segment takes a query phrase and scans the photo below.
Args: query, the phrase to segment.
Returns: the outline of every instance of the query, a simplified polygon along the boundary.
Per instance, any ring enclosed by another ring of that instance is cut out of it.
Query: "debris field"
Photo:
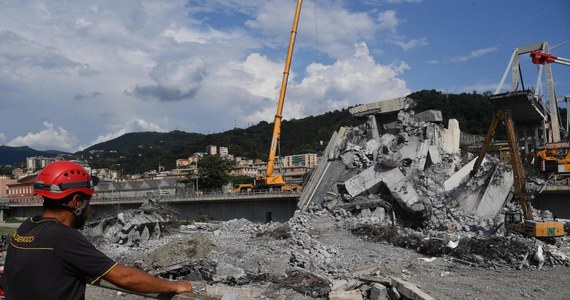
[[[148,201],[139,210],[119,212],[116,217],[91,223],[85,232],[100,250],[121,262],[166,278],[187,278],[193,282],[196,292],[226,299],[380,299],[567,299],[570,291],[567,287],[570,247],[568,237],[562,237],[551,243],[507,232],[503,225],[504,212],[519,209],[512,198],[513,174],[510,164],[488,155],[478,173],[470,176],[476,156],[469,153],[462,154],[459,147],[461,135],[458,122],[450,119],[445,129],[440,111],[413,112],[414,100],[399,98],[377,104],[353,108],[352,113],[365,119],[361,126],[341,129],[333,134],[320,163],[305,186],[295,215],[287,222],[255,223],[243,219],[206,223],[176,220],[176,214],[158,201]],[[114,298],[137,299],[141,297],[90,286],[87,292],[88,299]],[[529,180],[528,191],[539,190],[543,181]],[[534,210],[535,217],[552,218],[552,213]],[[383,121],[386,113],[394,115],[393,121]]]

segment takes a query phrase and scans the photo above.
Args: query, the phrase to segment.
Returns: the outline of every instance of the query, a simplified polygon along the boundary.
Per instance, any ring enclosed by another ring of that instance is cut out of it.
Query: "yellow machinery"
[[[492,120],[483,145],[481,149],[478,157],[471,172],[472,177],[477,172],[491,144],[495,131],[500,123],[504,124],[507,132],[508,142],[511,153],[511,163],[513,168],[514,184],[514,195],[518,200],[522,209],[522,214],[519,212],[509,212],[505,214],[505,225],[507,229],[518,232],[525,235],[540,238],[547,238],[563,236],[565,235],[563,223],[556,221],[546,221],[534,220],[532,214],[532,207],[530,201],[527,196],[523,166],[520,152],[518,139],[516,133],[513,119],[509,111],[500,111],[495,113]]]
[[[544,149],[537,152],[536,156],[538,167],[541,172],[561,174],[566,174],[567,176],[570,172],[570,152],[567,148],[565,154],[563,149],[554,148],[552,149]]]
[[[283,74],[282,82],[276,116],[275,114],[274,128],[272,136],[266,175],[256,179],[253,189],[258,190],[271,190],[296,191],[301,189],[300,185],[286,183],[282,175],[273,175],[276,154],[281,132],[281,126],[283,106],[284,102],[287,85],[292,56],[302,4],[302,0],[298,0],[290,39],[285,67]]]
[[[252,190],[253,185],[251,184],[235,184],[234,187],[234,192],[236,193],[247,192],[251,192]]]

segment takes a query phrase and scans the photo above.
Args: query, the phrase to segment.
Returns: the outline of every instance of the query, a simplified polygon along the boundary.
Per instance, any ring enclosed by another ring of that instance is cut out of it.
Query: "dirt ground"
[[[286,224],[255,224],[245,220],[234,220],[202,228],[183,229],[155,242],[136,248],[127,248],[115,245],[101,245],[102,251],[127,264],[163,266],[194,258],[186,255],[200,255],[196,259],[215,262],[219,268],[228,268],[248,274],[265,274],[282,275],[288,270],[301,267],[331,280],[354,279],[360,274],[374,273],[378,275],[398,277],[414,283],[435,299],[570,299],[570,293],[570,268],[563,266],[551,266],[547,264],[539,271],[535,265],[520,270],[510,267],[489,268],[470,266],[457,262],[448,256],[432,258],[419,254],[413,249],[403,249],[384,242],[370,242],[351,233],[347,225],[360,220],[336,218],[323,212],[318,214],[298,215],[288,222],[290,237],[282,236],[278,239],[267,234]],[[241,282],[229,286],[222,274],[210,282],[194,281],[197,293],[211,293],[217,291],[242,291],[253,299],[326,299],[326,297],[315,297],[286,288],[280,287],[270,282],[256,281],[246,285]],[[140,297],[94,287],[88,287],[86,299],[145,299]],[[569,240],[565,240],[560,248],[565,254],[570,254]],[[194,244],[192,251],[179,249],[189,244]],[[201,246],[196,246],[196,239],[200,240]]]

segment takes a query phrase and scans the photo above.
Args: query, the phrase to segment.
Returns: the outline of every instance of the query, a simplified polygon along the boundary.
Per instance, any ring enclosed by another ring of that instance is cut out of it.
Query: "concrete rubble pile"
[[[150,240],[159,239],[164,236],[164,229],[169,222],[173,219],[174,213],[163,207],[155,200],[149,199],[136,210],[126,210],[119,213],[115,217],[102,219],[90,224],[84,234],[93,238],[97,237],[103,241],[131,247],[137,247],[141,244]]]
[[[352,128],[342,128],[334,134],[325,151],[323,159],[306,184],[295,215],[288,222],[260,224],[241,219],[220,222],[186,224],[171,230],[177,234],[165,235],[170,217],[156,212],[156,204],[134,212],[121,212],[116,218],[102,221],[93,229],[111,243],[99,243],[103,251],[164,278],[187,278],[192,280],[197,292],[229,299],[382,299],[434,299],[411,280],[413,273],[401,267],[419,259],[428,264],[437,260],[441,265],[451,261],[464,265],[488,268],[532,268],[570,266],[570,259],[556,247],[522,237],[505,235],[502,213],[518,205],[511,202],[513,177],[510,165],[490,156],[485,158],[479,171],[470,177],[476,157],[471,154],[461,155],[459,147],[460,130],[457,120],[450,120],[446,129],[442,124],[441,112],[432,110],[416,114],[413,110],[414,102],[406,97],[387,103],[394,106],[395,121],[382,123],[379,113],[388,110],[380,106],[369,107],[352,113],[367,118],[365,124]],[[539,247],[545,256],[540,262],[536,257]],[[393,250],[394,246],[415,250],[407,252]]]
[[[406,109],[398,112],[396,121],[385,125],[380,124],[378,115],[370,115],[365,125],[353,128],[343,128],[336,137],[334,147],[328,154],[329,159],[328,163],[337,165],[336,170],[322,176],[328,176],[327,181],[335,183],[321,188],[321,193],[307,201],[331,209],[344,209],[354,213],[373,214],[381,221],[390,220],[406,227],[421,228],[429,230],[443,230],[456,229],[471,233],[484,234],[498,225],[502,221],[497,215],[511,195],[513,180],[512,169],[510,165],[489,157],[484,159],[483,167],[470,179],[470,173],[476,158],[469,154],[461,157],[459,146],[460,130],[456,120],[449,120],[448,129],[441,125],[441,112],[432,110],[416,114],[412,111],[410,103]],[[322,188],[328,188],[325,193]]]
[[[197,290],[210,295],[218,295],[225,299],[299,299],[309,297],[317,299],[433,299],[416,285],[398,276],[383,276],[379,265],[366,263],[370,254],[353,252],[345,253],[346,249],[339,244],[335,245],[326,244],[318,240],[322,230],[336,232],[362,220],[357,217],[346,215],[334,215],[325,209],[306,212],[298,212],[287,223],[256,224],[244,219],[226,221],[221,223],[203,223],[180,226],[181,235],[169,236],[166,241],[149,255],[143,255],[134,264],[154,274],[167,278],[187,278],[193,281]],[[314,228],[318,225],[327,228]]]

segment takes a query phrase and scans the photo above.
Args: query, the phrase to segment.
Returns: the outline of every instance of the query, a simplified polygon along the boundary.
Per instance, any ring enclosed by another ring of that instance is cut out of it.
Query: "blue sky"
[[[207,134],[224,131],[236,127],[244,128],[262,121],[272,122],[275,113],[296,1],[292,0],[124,1],[0,1],[0,144],[74,152],[129,132],[182,130]],[[545,41],[552,47],[562,44],[550,53],[570,59],[570,20],[570,1],[491,1],[395,0],[378,1],[304,0],[283,114],[284,119],[301,118],[351,106],[403,96],[415,91],[431,89],[452,93],[494,91],[504,72],[514,48]],[[570,66],[552,65],[557,96],[570,95]],[[520,61],[526,87],[535,86],[538,68],[525,55]]]

